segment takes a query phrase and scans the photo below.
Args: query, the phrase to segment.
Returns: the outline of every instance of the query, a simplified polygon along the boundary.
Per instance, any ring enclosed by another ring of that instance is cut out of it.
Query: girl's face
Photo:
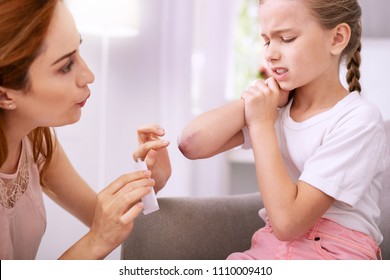
[[[80,118],[82,109],[90,95],[88,84],[94,82],[94,76],[81,57],[79,51],[80,39],[80,35],[76,27],[72,16],[62,1],[58,1],[57,7],[52,19],[44,44],[44,47],[42,52],[31,65],[29,72],[30,87],[27,93],[18,95],[17,105],[20,116],[25,120],[31,122],[32,126],[56,127],[77,122]]]
[[[306,85],[324,77],[325,73],[330,73],[330,69],[334,70],[334,64],[329,49],[332,40],[330,32],[323,29],[310,13],[308,9],[301,0],[266,0],[260,7],[260,20],[262,36],[265,43],[265,55],[268,67],[271,71],[273,76],[278,82],[281,88],[285,90],[292,90]]]

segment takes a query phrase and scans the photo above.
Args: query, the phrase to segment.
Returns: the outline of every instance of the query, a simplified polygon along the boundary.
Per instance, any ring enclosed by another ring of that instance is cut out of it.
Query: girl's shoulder
[[[377,117],[380,115],[381,115],[379,107],[371,101],[365,97],[366,96],[361,94],[355,93],[351,93],[351,94],[356,96],[356,102],[355,106],[357,105],[358,108],[361,113],[363,113]]]
[[[375,124],[383,124],[383,120],[381,112],[378,106],[363,96],[356,92],[351,92],[345,99],[341,101],[342,105],[338,112],[346,122],[350,123],[353,122],[357,122],[362,125]]]
[[[301,122],[295,122],[290,116],[291,100],[288,105],[280,109],[279,114],[278,125],[286,126],[294,130],[300,130],[308,128],[331,131],[335,128],[356,127],[364,127],[371,124],[382,124],[383,122],[382,116],[378,106],[377,106],[356,92],[352,92],[339,101],[335,106],[328,110],[313,116]]]

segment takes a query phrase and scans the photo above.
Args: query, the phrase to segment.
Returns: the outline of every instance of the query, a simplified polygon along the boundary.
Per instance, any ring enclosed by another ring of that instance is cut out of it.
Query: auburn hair
[[[11,89],[20,90],[27,92],[30,86],[29,73],[30,66],[42,50],[44,42],[54,11],[59,0],[0,0],[0,86]],[[40,181],[42,186],[45,186],[44,177],[53,155],[56,139],[54,131],[48,127],[38,127],[29,133],[28,137],[32,144],[34,159],[40,168]],[[2,166],[6,160],[8,155],[8,146],[1,119],[0,120],[0,166]]]

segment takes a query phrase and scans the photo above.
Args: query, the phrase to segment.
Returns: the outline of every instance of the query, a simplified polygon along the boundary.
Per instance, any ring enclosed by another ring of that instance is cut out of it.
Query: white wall
[[[91,86],[92,94],[84,110],[81,121],[74,125],[57,129],[58,135],[73,164],[90,185],[97,191],[121,174],[130,170],[133,149],[137,148],[136,127],[148,123],[158,123],[166,129],[167,133],[166,139],[171,140],[170,151],[173,173],[166,187],[158,196],[210,196],[256,191],[256,183],[252,163],[232,160],[225,154],[211,159],[196,161],[189,161],[182,156],[176,146],[176,140],[182,128],[194,115],[225,103],[225,94],[229,87],[228,79],[231,75],[232,32],[234,23],[235,0],[141,0],[140,5],[140,31],[138,37],[109,39],[108,68],[102,72],[102,40],[98,37],[83,35],[82,53],[96,76],[96,82]],[[388,107],[390,96],[387,84],[387,69],[390,62],[390,40],[365,39],[363,47],[362,82],[364,95],[379,106],[385,119],[390,119]],[[37,257],[39,259],[55,259],[86,232],[87,228],[48,199],[45,199],[48,219],[48,226]],[[195,40],[197,50],[203,57],[203,63],[199,65],[196,85],[193,84],[192,52]],[[107,92],[102,92],[103,75],[107,76]],[[119,258],[119,249],[108,258],[114,259]],[[103,140],[102,136],[102,120],[106,122]],[[194,87],[201,96],[194,100]],[[197,112],[192,111],[195,102]],[[199,10],[195,17],[194,10]]]
[[[388,71],[390,63],[390,37],[388,38],[364,38],[362,44],[362,58],[361,73],[362,95],[377,105],[380,109],[384,119],[386,120],[390,120],[390,93]]]
[[[363,36],[371,38],[381,38],[390,37],[390,19],[389,15],[390,7],[390,0],[359,0],[359,4],[361,5],[362,11]]]

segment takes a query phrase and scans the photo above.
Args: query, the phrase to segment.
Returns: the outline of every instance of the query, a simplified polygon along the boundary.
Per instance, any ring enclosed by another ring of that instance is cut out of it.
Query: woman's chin
[[[50,125],[47,126],[50,127],[61,127],[77,123],[81,118],[81,114],[78,114],[73,116],[70,118],[65,119],[67,120],[59,121]]]

